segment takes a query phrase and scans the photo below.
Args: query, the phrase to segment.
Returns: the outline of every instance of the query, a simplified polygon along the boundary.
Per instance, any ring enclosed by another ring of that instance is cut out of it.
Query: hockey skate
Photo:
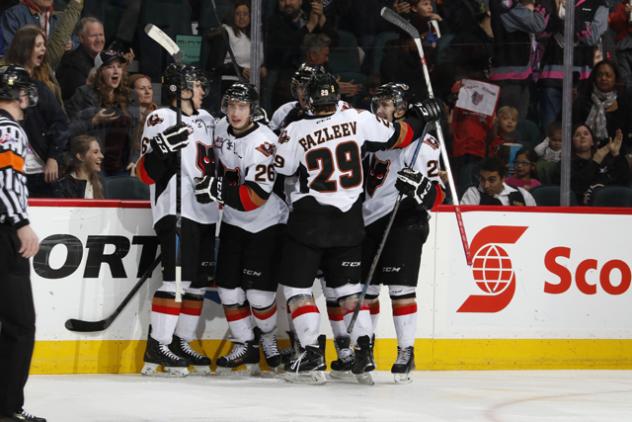
[[[266,334],[262,334],[260,338],[260,344],[263,350],[265,359],[268,366],[272,372],[277,373],[281,372],[283,368],[281,364],[282,364],[282,357],[279,351],[278,346],[276,335],[273,333]]]
[[[194,350],[186,340],[178,336],[174,335],[171,343],[169,346],[170,350],[177,355],[184,358],[188,363],[191,368],[191,375],[198,375],[202,376],[211,375],[211,360],[206,356]]]
[[[401,348],[398,345],[398,355],[396,360],[391,369],[391,373],[394,375],[394,379],[395,383],[400,384],[405,384],[413,382],[410,376],[410,371],[415,369],[414,354],[414,347],[412,346]]]
[[[351,369],[353,360],[353,353],[350,347],[350,337],[338,337],[334,339],[334,343],[338,358],[337,360],[331,362],[330,378],[338,380],[355,380],[355,376],[351,373]]]
[[[169,345],[159,343],[149,335],[144,356],[144,365],[141,371],[141,375],[152,376],[159,376],[163,374],[167,376],[183,377],[189,374],[187,360],[177,355],[171,351]]]
[[[358,383],[368,385],[373,385],[374,382],[370,373],[375,369],[375,364],[373,358],[371,343],[369,336],[360,336],[357,340],[354,350],[354,357],[351,369],[352,373],[356,376]]]
[[[300,348],[300,343],[297,338],[295,333],[291,330],[287,332],[290,343],[290,347],[282,349],[280,351],[281,358],[284,365],[289,363],[293,360],[301,353]]]
[[[3,417],[0,416],[0,421],[5,422],[46,422],[46,419],[32,415],[24,410],[15,413],[11,416]]]
[[[217,363],[216,374],[224,376],[231,375],[241,375],[242,370],[237,369],[245,365],[247,371],[243,371],[247,375],[255,376],[260,375],[259,362],[259,346],[257,340],[252,340],[244,343],[233,342],[233,346],[230,353],[217,359]]]
[[[304,351],[294,360],[285,366],[286,371],[284,375],[287,382],[318,385],[326,383],[326,379],[324,371],[325,365],[324,356],[318,345],[311,345],[306,347]]]

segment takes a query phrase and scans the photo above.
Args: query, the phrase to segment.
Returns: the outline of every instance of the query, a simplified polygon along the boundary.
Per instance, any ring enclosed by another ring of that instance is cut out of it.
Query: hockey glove
[[[206,204],[214,201],[222,204],[222,178],[210,176],[205,176],[200,178],[195,178],[196,183],[195,188],[195,194],[197,202]]]
[[[188,145],[188,138],[190,131],[189,127],[186,124],[182,123],[181,124],[177,124],[166,129],[161,133],[160,133],[150,140],[150,144],[153,150],[158,152],[163,157],[182,149]]]
[[[413,198],[420,205],[422,205],[427,208],[432,198],[431,192],[435,189],[432,181],[421,173],[416,171],[409,167],[405,167],[397,173],[397,178],[395,186],[398,191],[402,194]]]
[[[440,120],[442,113],[442,104],[439,100],[435,99],[427,99],[423,101],[411,104],[409,107],[409,113],[425,122],[434,122]]]

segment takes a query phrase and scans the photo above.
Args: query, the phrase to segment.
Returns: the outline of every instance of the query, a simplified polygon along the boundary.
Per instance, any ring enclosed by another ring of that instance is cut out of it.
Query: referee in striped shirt
[[[26,70],[18,65],[0,66],[0,325],[0,422],[18,421],[45,422],[45,419],[36,417],[25,412],[23,408],[24,398],[23,390],[28,376],[35,336],[35,313],[30,278],[29,258],[33,257],[39,249],[39,241],[28,220],[27,207],[28,194],[24,169],[28,142],[26,134],[17,122],[23,119],[23,110],[37,103],[37,92]]]

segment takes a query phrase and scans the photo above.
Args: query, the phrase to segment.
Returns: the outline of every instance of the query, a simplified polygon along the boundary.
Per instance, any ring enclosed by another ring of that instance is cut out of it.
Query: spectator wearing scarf
[[[596,145],[600,145],[615,137],[618,128],[623,132],[623,148],[624,154],[632,150],[632,109],[626,95],[621,94],[617,87],[619,80],[617,68],[612,62],[605,60],[596,64],[584,92],[580,94],[575,103],[573,117],[575,123],[585,123],[593,132],[595,139]]]

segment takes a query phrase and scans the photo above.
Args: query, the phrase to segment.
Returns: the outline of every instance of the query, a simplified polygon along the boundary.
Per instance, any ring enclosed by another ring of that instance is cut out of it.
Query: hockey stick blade
[[[385,7],[383,7],[380,12],[381,16],[386,20],[399,28],[410,35],[413,38],[420,38],[419,32],[413,25],[392,9]]]
[[[118,316],[146,281],[151,275],[160,262],[160,256],[158,256],[149,268],[145,272],[136,284],[127,295],[112,314],[108,318],[97,321],[88,321],[76,319],[68,319],[64,325],[67,330],[77,332],[93,332],[102,331],[108,328],[111,324]]]
[[[182,55],[179,46],[163,31],[155,25],[151,24],[147,24],[144,29],[146,34],[153,40],[157,43],[171,55],[176,63],[181,63]]]

